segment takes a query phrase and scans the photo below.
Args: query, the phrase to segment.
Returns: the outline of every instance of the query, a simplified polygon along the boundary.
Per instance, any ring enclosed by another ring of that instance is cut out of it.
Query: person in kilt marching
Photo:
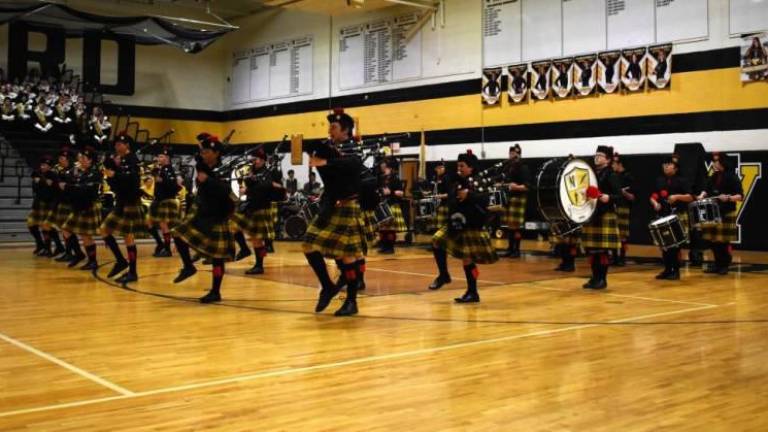
[[[448,223],[449,213],[448,200],[448,192],[450,184],[450,176],[446,172],[446,167],[445,162],[442,160],[436,164],[435,169],[436,198],[440,200],[437,207],[435,224],[435,228],[438,229],[444,226]]]
[[[225,270],[225,261],[235,259],[235,248],[233,238],[229,226],[229,219],[234,210],[234,205],[228,180],[228,173],[220,173],[222,144],[216,136],[208,135],[200,138],[200,152],[196,160],[196,172],[197,192],[193,209],[181,223],[171,230],[183,266],[173,283],[179,283],[194,275],[197,271],[193,263],[190,253],[190,247],[201,255],[211,259],[212,267],[212,285],[210,291],[200,299],[200,303],[213,303],[221,300],[220,290]]]
[[[612,264],[616,266],[622,266],[626,265],[626,255],[630,233],[631,211],[632,205],[636,197],[633,191],[633,184],[634,180],[630,172],[627,171],[619,154],[615,153],[613,157],[612,166],[614,173],[620,178],[622,198],[616,205],[620,240],[620,246],[619,250],[615,251]]]
[[[280,172],[268,168],[266,164],[266,155],[263,148],[258,148],[253,154],[251,173],[242,180],[241,193],[246,195],[246,200],[240,202],[238,208],[232,216],[231,221],[237,226],[239,230],[247,234],[252,244],[256,259],[254,266],[245,272],[249,275],[258,275],[264,273],[263,261],[267,254],[265,241],[275,237],[275,226],[272,207],[273,203],[283,200],[286,193],[280,182],[281,178]]]
[[[104,165],[104,172],[110,189],[115,192],[115,203],[114,207],[101,224],[101,233],[106,245],[114,255],[116,262],[107,277],[111,278],[116,277],[128,269],[126,273],[116,280],[123,284],[138,281],[137,266],[137,248],[135,242],[135,235],[146,232],[146,222],[144,209],[141,205],[141,185],[140,165],[137,156],[131,151],[135,141],[124,133],[120,133],[114,140],[115,155],[105,158]],[[114,236],[116,234],[122,236],[126,244],[128,259],[124,257]]]
[[[87,257],[87,261],[79,270],[89,270],[95,272],[98,268],[96,252],[96,245],[93,237],[100,233],[101,219],[101,208],[99,200],[99,191],[103,180],[101,173],[96,165],[96,157],[95,150],[89,146],[78,153],[79,169],[73,183],[60,183],[63,190],[71,196],[73,211],[64,223],[62,228],[65,236],[75,252],[73,259],[69,263],[68,267],[75,267],[83,258]],[[86,250],[85,256],[80,249],[77,236],[81,236]]]
[[[590,220],[582,226],[582,238],[583,245],[589,255],[592,275],[588,282],[582,286],[586,289],[603,289],[607,287],[607,276],[610,263],[609,254],[620,247],[619,234],[615,205],[621,198],[621,186],[619,177],[615,175],[611,167],[613,148],[601,145],[597,148],[594,158],[594,165],[598,183],[596,188],[593,184],[587,192],[589,198],[597,199],[597,207]]]
[[[476,287],[479,274],[477,264],[490,264],[496,262],[498,258],[488,233],[484,226],[487,218],[488,195],[475,190],[471,178],[479,162],[477,157],[470,150],[458,156],[458,176],[455,182],[450,186],[448,202],[451,216],[448,224],[439,228],[432,238],[434,257],[438,268],[439,274],[429,286],[431,290],[439,289],[444,285],[452,281],[447,266],[447,254],[462,261],[467,283],[467,291],[460,297],[454,299],[458,303],[475,303],[481,301]]]
[[[33,196],[32,209],[27,217],[26,222],[29,231],[35,240],[35,249],[33,254],[37,255],[45,250],[45,245],[40,228],[45,222],[46,217],[55,205],[54,200],[56,192],[54,183],[55,177],[52,167],[54,165],[52,157],[48,155],[43,155],[40,160],[38,169],[33,171],[32,175],[33,185],[32,183]]]
[[[714,255],[714,263],[703,271],[706,273],[725,275],[729,272],[729,266],[732,260],[731,243],[737,240],[738,228],[736,223],[737,215],[737,202],[743,201],[743,187],[731,163],[721,153],[713,153],[711,157],[712,161],[712,171],[706,182],[704,190],[697,198],[702,199],[709,197],[717,199],[722,220],[720,223],[703,225],[703,238],[709,242]]]
[[[153,171],[154,183],[154,198],[149,208],[148,225],[149,231],[156,243],[156,246],[153,257],[172,257],[171,244],[171,229],[181,221],[181,212],[180,203],[177,197],[182,187],[181,183],[182,179],[177,175],[171,163],[172,153],[171,149],[166,146],[161,149],[156,156],[157,168]]]
[[[334,313],[337,316],[350,316],[358,313],[356,298],[363,269],[359,263],[365,247],[363,221],[359,201],[361,189],[361,177],[364,167],[360,159],[355,155],[343,155],[337,146],[349,139],[354,123],[349,115],[337,111],[328,116],[330,140],[312,146],[309,150],[310,156],[310,166],[316,169],[324,183],[324,191],[320,201],[320,211],[309,224],[302,247],[308,262],[322,285],[314,312],[323,312],[341,289],[331,281],[325,262],[324,257],[336,259],[341,265],[347,287],[347,294],[343,306]]]
[[[56,188],[52,202],[52,207],[45,218],[42,227],[44,246],[43,250],[37,256],[53,257],[66,252],[62,243],[56,228],[60,228],[67,219],[72,211],[72,207],[66,192]],[[72,152],[67,146],[60,150],[57,161],[57,165],[53,168],[54,174],[50,184],[70,181],[74,173],[74,168],[71,163]],[[55,243],[55,250],[51,253],[51,240]]]
[[[651,205],[658,218],[674,214],[678,216],[685,233],[689,233],[688,203],[693,202],[692,185],[683,177],[678,175],[678,160],[672,157],[666,157],[662,164],[663,174],[656,179],[654,191],[650,198]],[[662,258],[664,265],[664,270],[657,275],[656,279],[667,280],[679,280],[681,263],[680,246],[662,250]]]
[[[506,254],[509,258],[519,258],[521,255],[520,245],[522,236],[521,229],[525,221],[525,214],[527,202],[527,195],[530,184],[530,173],[528,168],[521,160],[521,148],[519,144],[515,144],[509,148],[509,160],[503,165],[504,183],[508,184],[509,200],[506,208],[502,216],[501,225],[507,227],[508,239],[508,248]]]
[[[379,254],[395,254],[395,244],[398,232],[404,232],[408,231],[403,214],[401,206],[401,202],[404,195],[403,185],[396,172],[398,165],[397,160],[391,157],[383,159],[380,164],[379,187],[380,192],[383,198],[390,207],[392,218],[379,226]]]

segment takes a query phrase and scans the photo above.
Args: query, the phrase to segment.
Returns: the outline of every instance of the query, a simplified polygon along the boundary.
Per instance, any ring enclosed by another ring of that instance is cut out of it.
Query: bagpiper
[[[26,222],[29,231],[35,240],[36,247],[33,253],[36,255],[45,250],[45,245],[40,228],[45,222],[46,217],[55,205],[54,199],[56,193],[54,184],[55,176],[52,170],[54,164],[52,157],[48,155],[45,155],[40,158],[38,169],[34,170],[32,174],[33,185],[32,183],[33,196],[32,209],[27,217]]]
[[[181,204],[177,196],[182,188],[182,179],[176,173],[171,162],[172,152],[171,147],[165,146],[156,155],[156,167],[152,173],[154,180],[154,193],[153,200],[149,208],[149,214],[147,219],[149,231],[156,243],[156,246],[153,257],[172,257],[171,244],[171,229],[181,221]]]
[[[52,207],[45,219],[42,225],[43,230],[44,250],[37,255],[47,257],[53,257],[66,252],[56,229],[61,227],[73,210],[66,192],[57,189],[54,195]],[[74,173],[74,168],[71,163],[72,152],[67,146],[60,150],[57,161],[57,165],[53,168],[55,180],[54,178],[51,183],[66,182],[70,181]],[[55,242],[55,250],[51,253],[51,241]]]
[[[63,232],[75,252],[73,258],[69,263],[69,267],[75,267],[83,258],[87,257],[87,262],[79,269],[94,271],[98,268],[95,242],[93,237],[99,233],[101,224],[101,208],[99,200],[99,192],[102,181],[102,175],[97,166],[95,150],[89,146],[79,152],[78,157],[79,168],[76,177],[72,183],[61,182],[59,186],[71,196],[73,211],[62,226]],[[83,254],[79,247],[78,236],[82,238],[87,253]]]
[[[515,144],[509,148],[509,158],[503,166],[504,184],[507,185],[509,199],[504,213],[502,216],[501,224],[506,227],[508,236],[508,249],[505,255],[511,258],[519,258],[521,255],[520,245],[522,236],[521,229],[524,225],[527,202],[527,195],[530,185],[530,173],[528,167],[522,162],[521,157],[522,150],[519,144]]]

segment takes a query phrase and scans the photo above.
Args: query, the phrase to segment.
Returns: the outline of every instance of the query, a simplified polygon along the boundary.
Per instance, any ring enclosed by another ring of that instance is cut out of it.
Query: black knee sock
[[[55,244],[56,248],[60,250],[64,248],[64,247],[59,236],[58,231],[54,230],[51,230],[50,235],[52,239]]]
[[[561,259],[561,265],[565,266],[566,265],[568,264],[569,253],[569,249],[567,245],[563,244],[556,244],[555,246],[555,250]]]
[[[68,241],[71,252],[75,255],[81,257],[83,256],[83,252],[80,246],[79,240],[76,234],[71,234],[68,240]]]
[[[600,260],[600,255],[592,253],[589,258],[591,267],[592,279],[594,281],[599,281],[601,277]]]
[[[356,263],[351,263],[349,264],[343,264],[344,276],[347,282],[347,293],[346,297],[348,301],[356,301],[356,299],[358,288],[357,271],[357,267]]]
[[[127,247],[127,251],[129,264],[129,271],[134,274],[136,274],[137,268],[137,248],[134,244]]]
[[[669,250],[670,258],[669,256],[670,261],[671,269],[674,272],[679,272],[680,268],[680,249],[676,247]]]
[[[193,267],[193,263],[190,254],[189,247],[186,242],[182,239],[178,237],[174,237],[174,241],[178,252],[182,260],[184,267],[187,268]]]
[[[256,265],[259,267],[263,267],[263,265],[264,259],[267,254],[267,250],[265,246],[261,246],[261,247],[256,248],[255,247],[254,252],[256,256]]]
[[[473,294],[477,294],[477,280],[479,273],[477,267],[474,263],[470,263],[470,264],[463,266],[467,282],[467,291]]]
[[[157,246],[159,247],[163,247],[163,243],[161,238],[159,232],[158,228],[153,226],[148,230],[152,237],[155,241]]]
[[[244,235],[242,231],[239,231],[234,234],[234,238],[239,246],[241,250],[250,251],[250,249],[247,243]]]
[[[36,226],[30,226],[29,229],[30,234],[32,235],[35,240],[36,246],[38,249],[43,247],[44,245],[43,239],[40,231],[39,226],[35,225]]]
[[[450,277],[449,274],[447,264],[447,253],[444,249],[438,248],[433,248],[433,253],[439,272],[439,277]]]
[[[357,278],[359,283],[362,284],[364,283],[364,276],[366,269],[366,262],[365,258],[361,258],[356,261],[356,272]]]
[[[313,251],[315,252],[305,253],[308,262],[311,267],[316,275],[324,290],[333,287],[333,283],[330,279],[327,268],[325,262],[321,253],[317,251]]]
[[[104,236],[105,245],[108,247],[115,257],[116,261],[120,262],[124,262],[126,261],[119,247],[115,238],[111,235]]]
[[[224,260],[215,257],[212,261],[212,271],[213,275],[211,292],[220,293],[220,289],[225,269]]]
[[[163,245],[167,251],[171,252],[171,236],[170,232],[165,232],[167,233],[163,233]]]
[[[97,261],[96,248],[97,248],[95,242],[94,244],[88,245],[85,248],[89,263],[90,262],[96,263]]]
[[[607,252],[602,252],[599,257],[599,274],[600,280],[607,282],[607,277],[608,271],[610,264],[610,258]]]
[[[515,245],[516,241],[515,236],[515,231],[512,230],[508,232],[508,251],[512,252],[513,251],[515,250]]]

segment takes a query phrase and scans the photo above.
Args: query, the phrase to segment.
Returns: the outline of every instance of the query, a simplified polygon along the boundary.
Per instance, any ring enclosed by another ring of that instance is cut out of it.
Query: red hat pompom
[[[656,201],[660,200],[659,199],[659,195],[658,194],[654,192],[653,194],[652,192],[651,198]]]
[[[669,195],[668,191],[665,189],[663,190],[661,190],[660,195],[662,198],[666,199]]]
[[[593,185],[591,185],[587,188],[586,193],[587,197],[591,199],[595,199],[600,197],[601,193],[598,187]]]
[[[337,115],[340,115],[344,113],[344,109],[340,107],[335,107],[337,108],[333,108],[333,113]]]

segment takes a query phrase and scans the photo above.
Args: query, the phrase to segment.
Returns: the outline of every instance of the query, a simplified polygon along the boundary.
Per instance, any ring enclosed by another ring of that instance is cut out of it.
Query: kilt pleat
[[[735,211],[731,211],[722,215],[722,222],[717,224],[708,224],[702,225],[702,234],[704,239],[714,243],[730,243],[736,241],[738,236],[737,215]]]
[[[101,203],[97,201],[93,203],[86,209],[73,212],[70,215],[63,225],[62,229],[69,232],[80,235],[87,235],[91,236],[98,235],[99,233],[102,221],[101,218]]]
[[[361,210],[363,231],[365,238],[368,242],[374,241],[377,235],[378,226],[376,222],[375,213],[373,210]]]
[[[499,259],[493,246],[489,234],[485,230],[473,229],[467,229],[459,231],[449,231],[448,226],[443,226],[433,235],[432,242],[445,251],[453,257],[459,259],[464,259],[469,258],[474,262],[480,264],[490,264],[495,262]]]
[[[521,195],[510,195],[508,203],[501,218],[501,225],[511,229],[518,229],[525,224],[525,214],[527,202],[527,196],[523,194]]]
[[[405,232],[408,231],[408,228],[405,221],[401,207],[399,203],[390,203],[390,208],[392,215],[392,219],[388,222],[380,225],[380,230],[385,231]]]
[[[180,203],[178,199],[173,198],[160,201],[153,201],[149,208],[148,222],[154,225],[160,223],[166,223],[173,227],[181,221]]]
[[[185,241],[190,247],[200,254],[206,257],[229,260],[233,260],[235,256],[235,247],[232,233],[229,228],[228,221],[224,221],[203,227],[201,221],[193,217],[182,222],[172,229],[172,235],[179,237]]]
[[[64,202],[58,202],[48,213],[44,221],[44,223],[60,229],[61,227],[66,221],[73,210],[71,204]]]
[[[319,251],[326,257],[331,258],[357,256],[363,254],[365,246],[364,240],[365,232],[364,220],[358,202],[354,200],[349,200],[338,205],[322,211],[311,221],[304,238],[304,248],[314,251]]]
[[[447,225],[449,220],[449,209],[447,204],[440,204],[437,209],[436,224],[435,228],[438,229]]]
[[[26,219],[26,223],[28,227],[36,226],[45,223],[47,217],[49,213],[53,207],[51,203],[44,201],[38,200],[34,200],[32,208]]]
[[[582,226],[582,241],[585,249],[604,250],[615,250],[621,247],[616,213],[612,211],[607,211],[600,215],[594,215],[590,221]]]
[[[114,234],[121,236],[129,235],[146,234],[147,232],[145,212],[144,208],[140,204],[132,205],[116,206],[106,217],[102,223],[101,227],[112,232]]]
[[[622,204],[617,206],[617,212],[619,235],[621,240],[625,240],[629,238],[630,232],[630,225],[631,209],[628,204]]]
[[[241,211],[236,211],[232,216],[230,221],[237,229],[242,231],[249,236],[265,240],[274,240],[275,236],[275,227],[272,207],[271,208],[261,209]]]

